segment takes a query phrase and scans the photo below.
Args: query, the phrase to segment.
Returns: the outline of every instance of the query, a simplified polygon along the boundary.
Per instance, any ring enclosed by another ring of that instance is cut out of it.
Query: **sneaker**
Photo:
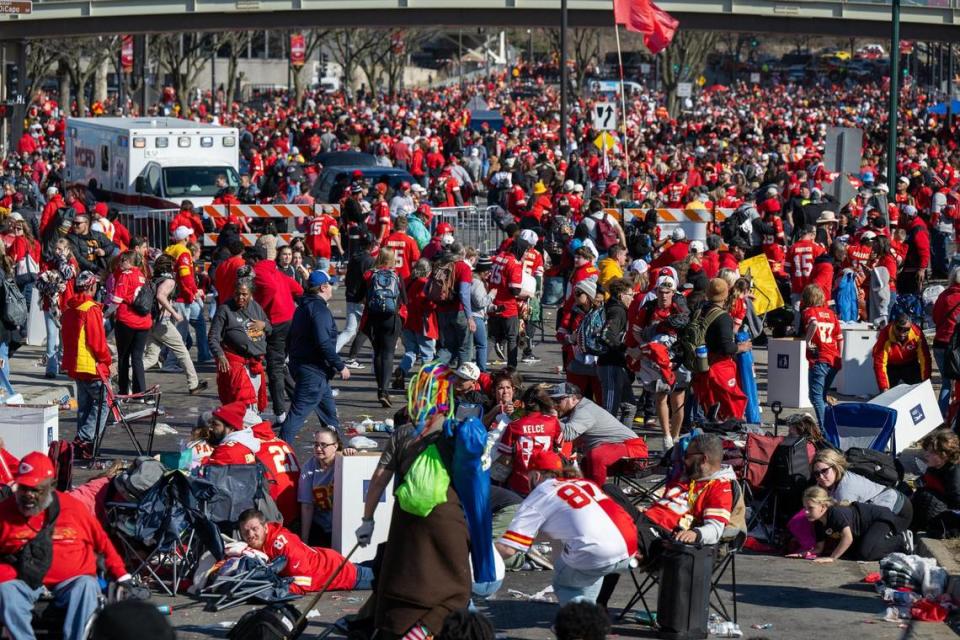
[[[189,394],[194,395],[208,388],[209,384],[208,380],[200,380],[197,386],[189,390]]]
[[[77,438],[76,437],[72,443],[74,459],[80,461],[88,461],[93,459],[93,442],[84,441]]]
[[[532,354],[523,357],[521,362],[525,364],[535,364],[541,362],[541,359]]]
[[[503,343],[499,342],[494,342],[494,349],[498,359],[502,361],[506,359],[505,347],[504,347]]]
[[[284,412],[276,416],[275,423],[277,424],[281,424],[285,422],[287,416],[287,412]]]
[[[392,408],[392,404],[389,395],[385,393],[378,394],[378,399],[382,407],[387,408]]]
[[[914,540],[914,535],[911,530],[907,530],[902,533],[904,540],[904,552],[908,555],[913,554],[915,549]]]
[[[345,361],[345,367],[352,369],[363,369],[365,366],[355,359],[350,359]]]

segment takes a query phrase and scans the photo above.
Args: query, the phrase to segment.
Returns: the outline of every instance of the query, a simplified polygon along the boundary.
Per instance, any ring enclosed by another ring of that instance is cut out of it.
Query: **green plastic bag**
[[[428,516],[436,506],[445,503],[447,490],[450,484],[450,477],[441,459],[439,451],[435,445],[430,445],[415,459],[407,473],[403,482],[396,491],[395,497],[399,504],[401,509],[413,515],[424,517]]]

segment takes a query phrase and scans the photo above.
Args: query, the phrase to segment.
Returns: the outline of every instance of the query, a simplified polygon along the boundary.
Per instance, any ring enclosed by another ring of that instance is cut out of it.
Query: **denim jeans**
[[[942,383],[938,398],[938,402],[942,415],[946,416],[948,413],[953,382],[949,380],[942,379],[941,382]],[[934,358],[939,372],[943,373],[946,352],[946,348],[934,346],[932,350]]]
[[[61,327],[49,311],[45,311],[44,314],[46,329],[46,354],[47,360],[45,373],[56,375],[59,371],[61,355],[60,333]]]
[[[52,588],[55,606],[67,609],[63,627],[63,637],[67,640],[82,640],[85,636],[85,627],[97,609],[100,589],[96,576],[82,575],[67,580]],[[0,584],[0,620],[10,636],[19,640],[31,640],[35,638],[32,626],[32,610],[44,589],[32,589],[23,581],[15,579]]]
[[[356,580],[352,590],[368,590],[372,589],[372,584],[374,577],[374,573],[371,567],[361,564],[355,565],[356,571]]]
[[[487,372],[488,346],[486,319],[475,315],[473,317],[476,327],[473,337],[473,341],[475,350],[475,361],[481,372]]]
[[[401,340],[404,347],[404,354],[398,366],[402,370],[405,375],[412,369],[418,357],[425,364],[433,360],[436,352],[436,341],[421,334],[417,334],[410,330],[404,329],[401,334]]]
[[[105,427],[110,410],[103,391],[103,383],[99,380],[82,380],[76,379],[76,384],[78,411],[77,424],[77,438],[85,442],[93,442],[95,435],[102,432]],[[100,407],[102,402],[102,411]]]
[[[363,310],[363,304],[346,302],[346,319],[343,331],[339,333],[336,343],[336,351],[339,353],[342,348],[353,338],[357,335],[359,323]]]
[[[197,359],[198,364],[212,361],[213,357],[209,347],[206,318],[204,313],[205,309],[203,304],[196,302],[189,306],[188,311],[188,322],[194,329],[196,335]]]
[[[316,365],[291,363],[290,368],[295,380],[295,389],[284,421],[281,425],[281,438],[293,447],[294,440],[311,412],[316,411],[321,424],[340,430],[337,412],[328,378]]]
[[[553,582],[554,591],[558,599],[559,605],[562,606],[572,601],[582,601],[595,603],[601,587],[604,577],[610,574],[626,572],[630,566],[631,559],[626,559],[619,562],[588,570],[573,568],[565,564],[562,557],[556,561]]]
[[[818,423],[822,428],[824,418],[827,392],[830,388],[839,370],[831,367],[827,363],[819,362],[809,365],[808,378],[809,398],[815,412]]]
[[[472,361],[473,353],[472,333],[469,331],[468,322],[464,311],[437,312],[440,338],[438,346],[438,358],[452,367],[457,367],[461,364]]]
[[[597,367],[602,393],[604,409],[630,428],[637,410],[631,382],[626,369],[621,366],[609,366],[605,365]]]

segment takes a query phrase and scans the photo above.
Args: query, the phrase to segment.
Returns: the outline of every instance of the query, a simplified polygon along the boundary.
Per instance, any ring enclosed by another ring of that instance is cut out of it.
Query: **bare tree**
[[[304,84],[304,74],[307,64],[311,60],[318,50],[329,38],[332,33],[331,29],[312,29],[304,32],[305,47],[304,58],[305,64],[298,67],[290,64],[290,72],[293,82],[293,89],[292,104],[299,104],[302,98],[305,89]]]
[[[172,87],[175,91],[180,108],[180,117],[188,117],[190,113],[190,95],[196,86],[197,79],[208,59],[213,40],[208,35],[197,33],[174,33],[155,36],[151,41],[151,46],[155,52],[161,70],[170,75]]]
[[[27,52],[27,69],[20,72],[26,74],[24,80],[25,85],[24,92],[24,100],[30,99],[42,82],[49,74],[53,66],[60,58],[59,46],[51,41],[29,41]],[[61,96],[61,106],[64,106],[62,100]]]
[[[568,53],[572,53],[574,62],[574,73],[573,78],[575,86],[574,91],[578,96],[583,87],[584,81],[592,66],[598,63],[600,52],[600,45],[596,29],[577,28],[568,30]],[[559,30],[551,29],[549,33],[552,45],[558,53],[561,47]]]
[[[661,81],[667,97],[667,109],[671,116],[676,116],[678,111],[677,85],[682,82],[690,82],[702,73],[708,55],[715,50],[720,36],[717,32],[679,30],[668,48],[657,55]]]
[[[361,57],[360,64],[372,91],[382,73],[386,83],[386,92],[392,95],[399,91],[404,71],[407,65],[407,53],[419,49],[422,44],[437,34],[437,30],[431,29],[393,29],[386,32],[381,32],[381,36],[376,46],[367,50]]]
[[[77,115],[84,116],[87,106],[86,87],[102,65],[116,53],[118,39],[114,36],[99,36],[73,39],[58,42],[50,47],[55,50],[55,58],[58,64],[57,71],[60,84],[62,107],[69,112],[72,90],[76,90]],[[42,81],[42,75],[30,78],[32,82]]]
[[[247,31],[234,31],[216,34],[215,46],[218,52],[226,52],[228,64],[226,76],[224,98],[228,103],[234,100],[236,92],[239,88],[239,70],[241,53],[248,49],[253,37],[253,32]]]
[[[332,32],[327,43],[332,59],[341,66],[344,78],[343,89],[349,91],[354,75],[361,61],[368,51],[374,49],[381,44],[381,40],[384,36],[384,31],[371,29],[339,29]]]

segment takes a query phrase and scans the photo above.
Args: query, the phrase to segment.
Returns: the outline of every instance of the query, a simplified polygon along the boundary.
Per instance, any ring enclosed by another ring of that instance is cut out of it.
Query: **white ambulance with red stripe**
[[[182,201],[189,200],[197,206],[210,204],[224,183],[235,188],[239,186],[239,134],[236,128],[163,117],[147,118],[106,117],[102,118],[68,118],[65,134],[66,183],[87,185],[94,179],[110,204],[122,210],[141,209],[177,209]]]

